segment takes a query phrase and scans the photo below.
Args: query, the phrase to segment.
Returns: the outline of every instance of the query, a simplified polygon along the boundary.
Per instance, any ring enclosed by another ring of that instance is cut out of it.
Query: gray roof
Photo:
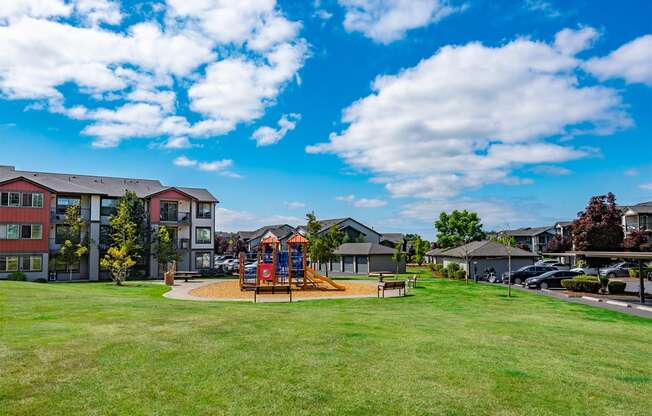
[[[555,223],[555,227],[556,226],[566,227],[572,225],[573,221],[572,220],[570,221],[559,221]]]
[[[246,239],[255,239],[261,237],[268,232],[270,232],[276,236],[277,238],[282,239],[292,234],[296,231],[295,228],[287,224],[279,224],[277,225],[271,225],[263,226],[253,231],[239,231],[238,234],[241,238]]]
[[[395,250],[391,248],[375,243],[365,242],[367,243],[344,243],[335,250],[334,254],[339,255],[392,255]]]
[[[385,240],[390,241],[395,243],[404,241],[404,235],[401,233],[382,233],[381,236],[381,240]]]
[[[449,249],[450,248],[436,248],[427,252],[426,255],[431,256],[435,256],[440,254]]]
[[[14,166],[0,166],[0,183],[22,177],[39,184],[58,193],[85,194],[96,194],[117,197],[123,196],[127,190],[135,192],[138,197],[142,198],[173,188],[185,193],[200,201],[219,202],[208,190],[199,188],[179,187],[164,186],[159,180],[110,177],[72,174],[24,171],[15,170]]]
[[[544,227],[528,227],[511,230],[505,230],[500,233],[512,236],[529,236],[529,237],[538,235],[548,231],[554,227],[546,226]]]
[[[634,205],[628,206],[624,210],[624,212],[631,210],[636,213],[652,213],[652,201],[648,201],[650,202],[645,202]]]
[[[493,241],[484,240],[482,241],[474,241],[464,245],[455,248],[445,249],[441,249],[431,250],[438,252],[434,256],[459,258],[472,257],[509,257],[508,247]],[[538,257],[538,254],[515,247],[511,247],[511,257]]]

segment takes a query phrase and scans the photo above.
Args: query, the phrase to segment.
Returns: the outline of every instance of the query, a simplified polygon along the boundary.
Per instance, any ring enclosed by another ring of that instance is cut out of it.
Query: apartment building
[[[207,189],[167,186],[156,180],[121,178],[55,173],[20,171],[11,166],[0,166],[0,279],[15,271],[22,271],[30,280],[47,279],[52,281],[73,280],[98,280],[111,279],[106,271],[100,270],[100,259],[108,247],[109,219],[115,209],[117,200],[128,191],[133,191],[143,201],[147,217],[146,226],[154,233],[162,226],[167,227],[177,248],[180,260],[177,265],[177,270],[195,270],[212,267],[214,252],[215,206],[219,202]],[[59,249],[65,234],[65,210],[72,205],[79,205],[81,214],[86,224],[86,233],[91,242],[88,255],[70,268],[58,261],[54,255]],[[139,276],[156,278],[161,274],[157,260],[151,253],[139,261],[133,272]]]

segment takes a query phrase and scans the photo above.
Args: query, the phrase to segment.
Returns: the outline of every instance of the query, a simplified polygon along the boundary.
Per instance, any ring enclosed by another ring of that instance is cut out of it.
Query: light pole
[[[508,297],[511,297],[511,286],[512,276],[511,255],[511,245],[507,245],[508,261]]]

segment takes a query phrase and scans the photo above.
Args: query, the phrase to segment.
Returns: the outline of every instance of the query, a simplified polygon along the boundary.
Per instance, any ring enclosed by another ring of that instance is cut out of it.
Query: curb
[[[638,305],[619,301],[611,300],[606,300],[593,297],[589,296],[581,296],[581,299],[608,304],[625,308],[635,309],[647,312],[652,313],[652,307],[648,306]]]

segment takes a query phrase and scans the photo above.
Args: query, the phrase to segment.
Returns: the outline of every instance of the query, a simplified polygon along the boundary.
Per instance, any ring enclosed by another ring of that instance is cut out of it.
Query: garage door
[[[343,256],[344,268],[344,272],[347,273],[354,273],[354,257],[352,256]]]
[[[368,274],[369,269],[368,268],[368,260],[367,256],[356,256],[357,268],[357,273],[360,274]]]

